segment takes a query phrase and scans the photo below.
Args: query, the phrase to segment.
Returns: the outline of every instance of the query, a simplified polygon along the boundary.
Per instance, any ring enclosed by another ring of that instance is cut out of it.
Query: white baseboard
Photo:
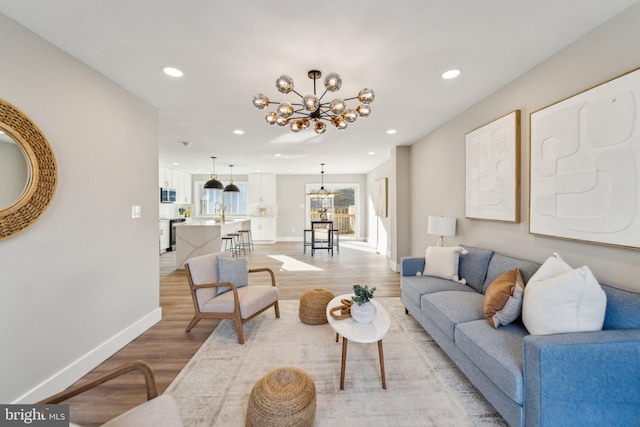
[[[28,404],[36,402],[61,391],[65,389],[77,381],[97,366],[136,338],[156,323],[162,319],[162,309],[159,307],[104,342],[27,392],[11,403],[16,404]]]

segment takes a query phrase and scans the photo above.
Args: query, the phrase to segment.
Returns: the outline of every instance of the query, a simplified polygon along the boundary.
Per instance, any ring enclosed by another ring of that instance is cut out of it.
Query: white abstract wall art
[[[375,216],[386,217],[388,216],[388,201],[387,197],[388,191],[388,181],[386,177],[374,182],[373,187],[372,197],[374,206]]]
[[[481,127],[466,134],[466,193],[465,214],[466,218],[499,221],[516,223],[520,222],[520,110],[516,110]]]
[[[530,233],[595,243],[640,249],[640,70],[636,70],[530,114]]]

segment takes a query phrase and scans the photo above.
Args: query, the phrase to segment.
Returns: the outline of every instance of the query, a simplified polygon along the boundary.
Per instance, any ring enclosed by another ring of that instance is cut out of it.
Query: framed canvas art
[[[520,110],[516,110],[510,113],[466,134],[466,184],[465,217],[471,219],[477,219],[518,223],[520,219]]]
[[[533,234],[639,249],[640,243],[640,70],[635,70],[530,114],[530,216],[529,231]]]
[[[373,201],[375,214],[376,216],[387,217],[388,215],[388,202],[387,198],[388,186],[388,181],[386,177],[374,182],[373,189]]]

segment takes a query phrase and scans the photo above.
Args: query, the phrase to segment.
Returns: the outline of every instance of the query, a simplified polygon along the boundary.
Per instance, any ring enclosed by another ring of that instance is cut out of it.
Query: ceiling
[[[212,156],[216,156],[216,173],[225,174],[233,163],[233,173],[266,172],[301,174],[318,173],[323,162],[327,173],[366,173],[387,160],[393,147],[411,144],[637,1],[633,0],[400,0],[395,2],[370,0],[306,2],[282,0],[209,1],[205,0],[0,0],[0,11],[159,109],[159,166],[191,173],[212,173]],[[376,95],[369,118],[359,118],[342,132],[332,127],[318,137],[311,129],[294,134],[287,127],[269,126],[264,119],[266,110],[254,109],[252,96],[261,91],[273,101],[299,102],[295,94],[281,95],[275,88],[275,79],[283,73],[292,77],[297,91],[305,95],[313,92],[313,81],[306,76],[310,69],[341,74],[343,88],[332,96],[353,97],[364,87],[372,88]],[[182,78],[167,77],[160,70],[165,66],[177,67],[185,73]],[[443,71],[456,67],[463,71],[457,79],[445,80],[440,77]],[[233,134],[233,130],[244,130],[244,135]]]

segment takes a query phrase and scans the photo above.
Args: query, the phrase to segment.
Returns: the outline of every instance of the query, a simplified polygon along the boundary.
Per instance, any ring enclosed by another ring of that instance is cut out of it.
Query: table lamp
[[[444,236],[455,236],[456,230],[456,218],[447,217],[439,216],[428,216],[428,228],[427,233],[431,235],[439,235],[440,237],[437,244],[438,247],[442,247],[444,242]]]

